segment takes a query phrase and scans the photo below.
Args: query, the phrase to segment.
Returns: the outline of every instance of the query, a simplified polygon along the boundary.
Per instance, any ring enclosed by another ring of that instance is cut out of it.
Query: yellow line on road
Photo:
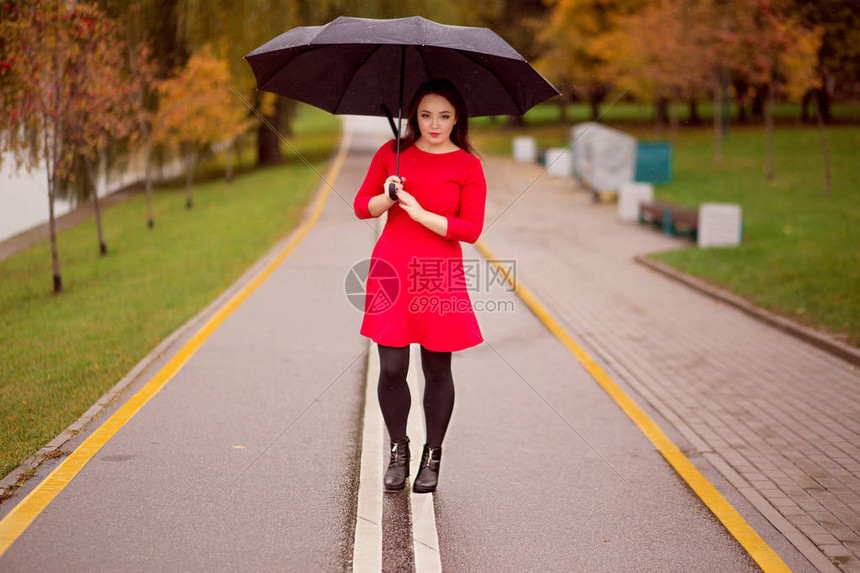
[[[515,281],[499,263],[487,246],[479,241],[474,244],[489,261],[495,265],[525,303],[544,324],[570,351],[597,382],[623,410],[692,489],[766,573],[791,571],[776,553],[743,518],[737,511],[687,458],[658,426],[607,374],[568,334],[537,301],[519,279]]]
[[[0,521],[0,557],[27,528],[58,494],[62,491],[90,460],[146,403],[164,387],[192,356],[203,343],[225,320],[274,270],[291,252],[317,220],[330,192],[330,186],[323,182],[323,190],[317,198],[311,215],[299,228],[291,242],[254,279],[215,313],[158,373],[79,446]],[[344,164],[349,146],[350,134],[346,133],[342,138],[339,151],[329,171],[327,179],[331,185],[336,180]]]

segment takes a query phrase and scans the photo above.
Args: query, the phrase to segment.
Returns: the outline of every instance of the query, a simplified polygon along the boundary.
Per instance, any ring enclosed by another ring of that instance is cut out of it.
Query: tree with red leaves
[[[90,181],[93,185],[92,193],[100,254],[108,254],[103,231],[97,181],[100,163],[104,161],[108,148],[119,140],[128,137],[135,141],[134,120],[123,65],[126,46],[117,33],[117,24],[94,7],[81,5],[69,22],[74,28],[74,38],[86,55],[77,74],[78,80],[70,120],[72,135],[70,144],[82,158]]]
[[[59,185],[71,176],[74,158],[83,134],[77,133],[77,119],[81,106],[86,106],[84,85],[87,80],[85,70],[90,55],[93,6],[81,3],[70,4],[59,0],[35,0],[20,9],[13,4],[4,5],[7,13],[0,23],[0,60],[3,64],[0,74],[0,122],[5,128],[0,144],[3,160],[11,154],[18,169],[24,167],[28,172],[43,163],[46,167],[49,204],[49,227],[52,258],[53,291],[56,295],[63,290],[56,236],[54,202]]]

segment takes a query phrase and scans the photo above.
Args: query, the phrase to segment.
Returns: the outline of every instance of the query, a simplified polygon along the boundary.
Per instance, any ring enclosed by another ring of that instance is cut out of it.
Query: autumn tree
[[[850,85],[860,80],[860,3],[841,0],[817,0],[813,2],[806,0],[792,0],[787,9],[806,29],[818,29],[822,31],[821,43],[817,55],[817,72],[820,77],[820,83],[818,88],[808,90],[802,99],[801,112],[803,121],[810,121],[808,107],[810,103],[816,103],[823,122],[827,123],[831,120],[830,91],[841,85]]]
[[[91,193],[94,207],[100,254],[107,255],[107,246],[104,236],[97,181],[100,166],[105,168],[105,174],[109,171],[104,163],[107,156],[108,147],[132,134],[133,120],[130,116],[131,107],[129,103],[131,94],[123,68],[125,45],[115,32],[116,24],[99,11],[92,10],[76,22],[78,29],[75,35],[86,39],[87,46],[84,52],[83,64],[78,72],[81,78],[77,96],[73,98],[69,125],[71,134],[70,144],[81,157],[93,188]]]
[[[155,74],[157,70],[156,63],[152,58],[152,49],[147,39],[135,44],[130,43],[126,44],[125,60],[128,71],[127,86],[129,94],[128,103],[130,107],[129,115],[136,128],[137,138],[143,146],[144,174],[145,193],[147,209],[146,217],[148,229],[154,227],[154,217],[152,205],[152,177],[151,173],[153,141],[152,132],[152,124],[154,117],[153,107]]]
[[[600,104],[609,92],[613,81],[612,70],[606,70],[613,51],[607,50],[602,44],[606,36],[612,35],[627,16],[634,13],[645,3],[641,0],[618,0],[611,2],[600,0],[549,0],[550,11],[544,24],[537,35],[539,55],[534,63],[535,67],[564,93],[572,93],[589,102],[593,120],[598,117]]]
[[[618,85],[629,87],[632,94],[641,99],[653,101],[655,105],[655,129],[660,133],[667,118],[671,123],[671,132],[674,140],[677,129],[677,117],[671,103],[695,98],[710,86],[711,54],[709,24],[705,18],[705,4],[696,0],[662,0],[650,3],[638,10],[619,17],[615,28],[594,41],[591,51],[605,61],[606,75]]]
[[[733,23],[740,36],[734,58],[736,71],[749,78],[750,83],[762,86],[766,94],[765,109],[766,140],[765,157],[765,176],[769,182],[774,176],[772,153],[773,107],[777,91],[782,89],[788,98],[799,101],[808,90],[820,87],[820,78],[816,72],[817,53],[821,44],[822,29],[805,29],[797,19],[788,14],[786,1],[777,0],[736,0],[733,11],[735,18]]]
[[[180,150],[185,159],[186,177],[186,208],[192,208],[192,184],[193,172],[200,151],[214,142],[231,141],[248,127],[243,103],[228,86],[231,80],[226,61],[213,55],[211,50],[207,45],[199,53],[192,56],[186,65],[172,77],[155,83],[159,98],[159,105],[154,122],[153,137],[158,141]]]
[[[11,153],[17,168],[25,167],[28,172],[44,162],[46,168],[49,205],[49,229],[52,259],[53,293],[59,293],[63,290],[57,242],[54,203],[57,191],[61,184],[71,176],[78,138],[76,118],[79,108],[85,105],[88,57],[93,48],[92,37],[87,32],[91,22],[99,18],[99,10],[92,4],[63,2],[59,0],[36,0],[20,8],[6,4],[9,13],[0,23],[0,51],[0,117],[6,129],[0,144],[3,159]]]

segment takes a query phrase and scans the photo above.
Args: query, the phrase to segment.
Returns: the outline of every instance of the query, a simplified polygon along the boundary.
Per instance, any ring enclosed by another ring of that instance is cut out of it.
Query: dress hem
[[[384,344],[382,345],[401,348],[402,347],[413,344],[418,344],[427,349],[436,352],[457,352],[478,346],[484,342],[483,337],[480,340],[470,345],[458,347],[453,349],[449,348],[441,349],[431,348],[424,343],[418,340],[412,340],[405,344],[401,343],[392,345]],[[376,343],[380,344],[377,340],[370,336],[362,334],[360,335],[371,340]]]

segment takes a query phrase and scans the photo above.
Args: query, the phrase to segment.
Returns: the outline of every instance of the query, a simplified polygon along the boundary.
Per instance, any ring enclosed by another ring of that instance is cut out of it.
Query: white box
[[[742,235],[742,209],[738,204],[702,203],[699,209],[699,224],[697,242],[699,247],[718,246],[735,246],[740,244]]]
[[[592,131],[591,127],[597,125],[590,122],[585,122],[574,125],[570,132],[571,142],[571,149],[573,153],[574,163],[574,174],[584,180],[590,180],[592,176],[590,169],[590,158],[588,152],[588,140],[598,131],[600,126]]]
[[[513,149],[514,159],[519,162],[535,162],[537,159],[537,146],[534,138],[526,136],[521,136],[513,139]]]
[[[616,130],[608,130],[590,140],[591,155],[594,159],[594,175],[592,181],[592,186],[599,191],[618,191],[622,185],[633,181],[635,173],[636,151],[636,141],[633,137]]]
[[[546,150],[546,157],[547,175],[551,177],[570,177],[573,173],[573,156],[570,150],[566,148],[550,148]]]
[[[595,191],[618,191],[622,185],[633,181],[635,175],[636,153],[637,146],[635,138],[623,132],[595,122],[583,122],[572,127],[570,134],[573,141],[574,169],[576,175],[584,179]]]
[[[630,221],[637,221],[639,216],[639,207],[642,202],[649,202],[653,200],[653,185],[649,183],[626,183],[619,188],[618,195],[618,216],[621,220]]]

